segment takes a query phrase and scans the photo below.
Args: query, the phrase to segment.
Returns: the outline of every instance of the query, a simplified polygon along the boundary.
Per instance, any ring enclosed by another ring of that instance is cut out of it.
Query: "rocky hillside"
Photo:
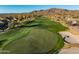
[[[63,20],[70,18],[79,18],[79,10],[71,10],[63,9],[51,8],[52,9],[45,10],[33,11],[32,14],[36,15],[40,15],[47,16],[54,19],[58,21]]]
[[[0,14],[0,17],[10,16],[19,17],[20,18],[25,16],[26,18],[30,17],[28,18],[32,17],[39,16],[47,16],[54,19],[60,21],[58,20],[63,20],[69,18],[70,17],[75,18],[79,18],[79,10],[71,10],[63,9],[51,8],[52,9],[43,10],[39,10],[33,11],[29,13],[21,13],[17,14],[19,13],[14,14],[16,13],[10,14]]]
[[[79,10],[72,10],[62,9],[54,8],[50,8],[52,9],[42,10],[37,10],[27,13],[12,13],[8,14],[10,13],[6,14],[0,14],[0,20],[4,20],[5,19],[6,20],[7,18],[10,22],[11,21],[15,20],[15,22],[21,22],[19,21],[23,22],[21,21],[31,20],[38,16],[41,17],[39,16],[43,16],[51,18],[52,20],[59,21],[59,22],[62,21],[67,21],[69,19],[73,19],[71,18],[75,19],[79,19]]]

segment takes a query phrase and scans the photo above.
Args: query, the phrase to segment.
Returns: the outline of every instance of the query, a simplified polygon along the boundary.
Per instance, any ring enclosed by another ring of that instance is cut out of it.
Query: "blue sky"
[[[0,5],[0,13],[19,13],[26,12],[30,12],[34,10],[49,9],[52,8],[60,8],[73,10],[79,10],[79,5]]]

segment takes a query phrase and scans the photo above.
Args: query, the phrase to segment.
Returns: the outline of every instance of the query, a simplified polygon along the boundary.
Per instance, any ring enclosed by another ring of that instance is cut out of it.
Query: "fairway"
[[[37,18],[35,18],[37,19],[31,22],[25,23],[23,23],[25,24],[20,27],[18,27],[8,30],[8,31],[1,34],[0,35],[0,48],[2,52],[1,51],[0,53],[21,53],[19,54],[24,53],[29,54],[33,53],[36,54],[40,53],[42,54],[47,53],[45,54],[52,53],[58,53],[63,46],[64,46],[64,42],[62,37],[60,37],[62,36],[58,34],[59,31],[63,31],[67,29],[67,27],[65,27],[61,24],[57,22],[53,21],[50,21],[50,19],[43,17],[39,18],[41,17]],[[9,51],[7,52],[3,52],[4,51]]]
[[[27,28],[24,28],[20,30],[20,31],[24,29],[26,30],[24,31],[26,32],[22,33],[24,32],[18,32],[18,34],[22,34],[23,33],[23,34],[24,35],[17,36],[16,38],[16,35],[11,35],[14,37],[9,36],[10,40],[9,38],[8,41],[7,41],[2,45],[2,49],[5,50],[11,51],[8,53],[48,53],[48,51],[53,50],[51,51],[52,53],[56,51],[52,51],[55,49],[57,51],[61,48],[62,48],[64,44],[63,41],[62,37],[57,34],[58,33],[53,33],[47,30],[38,28],[29,28],[31,29]],[[31,30],[29,31],[27,33],[27,30]],[[63,45],[60,45],[61,44]]]
[[[41,28],[46,29],[52,32],[56,32],[65,31],[69,29],[58,22],[52,21],[50,20],[52,19],[45,17],[36,17],[34,21],[24,24],[24,26],[31,27],[37,26]]]

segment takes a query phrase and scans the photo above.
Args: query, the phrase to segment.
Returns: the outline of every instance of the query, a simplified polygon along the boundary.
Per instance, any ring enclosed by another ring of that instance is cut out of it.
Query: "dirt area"
[[[65,42],[65,47],[64,45],[63,49],[60,49],[62,50],[58,53],[63,54],[79,54],[79,44],[66,44]]]
[[[70,32],[75,35],[79,35],[79,27],[75,26],[75,27],[70,26],[69,29],[71,30],[67,30]]]
[[[72,47],[70,48],[61,50],[60,53],[61,54],[79,54],[79,48],[77,47]]]

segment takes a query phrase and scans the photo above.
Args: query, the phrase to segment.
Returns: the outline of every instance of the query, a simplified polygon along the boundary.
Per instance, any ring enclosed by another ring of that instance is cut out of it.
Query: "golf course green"
[[[16,54],[14,53],[19,54],[48,54],[53,53],[51,54],[55,53],[58,53],[64,45],[64,42],[62,37],[60,37],[62,36],[58,34],[59,31],[63,31],[68,29],[62,25],[61,24],[57,22],[51,21],[48,19],[44,17],[38,17],[40,18],[36,18],[36,20],[32,22],[25,23],[23,26],[19,27],[9,30],[6,32],[0,34],[0,53],[5,53]]]

